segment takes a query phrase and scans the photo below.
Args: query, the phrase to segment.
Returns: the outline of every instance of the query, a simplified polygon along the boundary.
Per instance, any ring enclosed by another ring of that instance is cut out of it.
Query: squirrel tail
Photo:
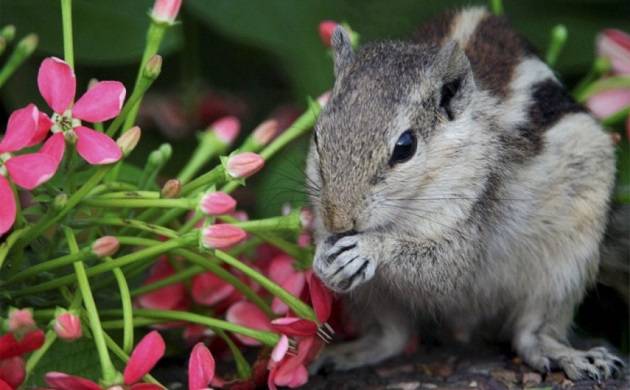
[[[630,204],[615,204],[611,209],[610,216],[604,240],[601,245],[601,260],[598,279],[598,282],[610,287],[617,291],[624,299],[626,304],[630,305]]]

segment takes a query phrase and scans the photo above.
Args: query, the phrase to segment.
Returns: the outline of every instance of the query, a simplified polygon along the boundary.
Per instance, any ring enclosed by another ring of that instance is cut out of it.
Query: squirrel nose
[[[328,231],[332,233],[339,234],[349,231],[354,230],[354,220],[346,213],[340,211],[339,208],[333,207],[327,207],[325,210],[325,214],[324,223]]]

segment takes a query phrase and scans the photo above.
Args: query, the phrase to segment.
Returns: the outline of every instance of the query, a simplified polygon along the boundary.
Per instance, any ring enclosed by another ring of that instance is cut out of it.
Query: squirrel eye
[[[408,161],[415,153],[417,146],[417,140],[415,135],[411,130],[407,130],[402,133],[396,143],[389,163],[391,166]]]

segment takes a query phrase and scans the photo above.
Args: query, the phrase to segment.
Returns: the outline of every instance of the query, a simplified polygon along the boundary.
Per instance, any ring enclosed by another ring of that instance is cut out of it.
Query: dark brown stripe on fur
[[[468,42],[465,51],[472,65],[476,81],[481,88],[490,91],[494,94],[504,98],[507,94],[514,70],[525,56],[531,54],[531,47],[519,34],[514,31],[505,18],[489,15],[481,20]]]
[[[412,36],[412,40],[417,43],[437,45],[438,46],[442,44],[444,40],[450,33],[454,18],[456,14],[453,10],[442,13],[420,27]]]

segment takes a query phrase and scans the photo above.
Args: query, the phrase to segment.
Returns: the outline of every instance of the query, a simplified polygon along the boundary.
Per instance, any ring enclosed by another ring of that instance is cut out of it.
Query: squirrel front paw
[[[360,233],[339,238],[335,236],[331,236],[325,240],[324,245],[319,245],[315,256],[314,265],[315,272],[318,276],[328,287],[337,292],[344,293],[369,280],[375,275],[376,263]]]

